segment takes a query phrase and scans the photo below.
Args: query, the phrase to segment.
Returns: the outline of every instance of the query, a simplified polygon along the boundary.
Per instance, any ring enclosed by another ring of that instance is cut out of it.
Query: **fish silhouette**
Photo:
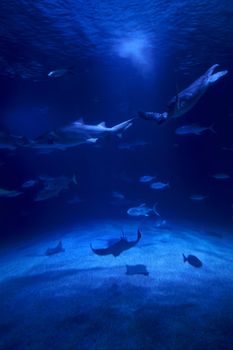
[[[185,264],[186,260],[189,264],[197,268],[203,267],[202,266],[203,264],[202,263],[197,257],[193,255],[188,255],[186,258],[184,254],[183,253],[183,259]]]
[[[91,243],[90,246],[91,250],[97,255],[103,256],[107,255],[111,255],[111,254],[115,257],[119,256],[122,252],[127,250],[133,247],[138,243],[141,238],[142,235],[139,229],[138,230],[137,235],[137,239],[133,241],[128,241],[124,236],[124,235],[115,243],[106,248],[96,249],[93,248]]]

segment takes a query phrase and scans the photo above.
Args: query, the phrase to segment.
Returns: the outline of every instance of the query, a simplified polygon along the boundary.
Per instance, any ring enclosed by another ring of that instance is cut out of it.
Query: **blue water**
[[[0,273],[0,349],[9,350],[65,349],[72,350],[97,349],[150,350],[154,349],[231,350],[233,318],[232,288],[233,170],[233,109],[232,104],[233,92],[233,1],[206,0],[104,1],[47,1],[2,0],[0,4],[0,133],[20,136],[25,140],[34,140],[45,133],[54,131],[82,118],[86,124],[96,125],[104,121],[111,127],[135,116],[139,110],[163,112],[171,98],[188,86],[214,64],[219,64],[219,70],[228,70],[228,74],[209,87],[197,104],[182,117],[170,120],[162,125],[137,118],[122,136],[103,137],[92,144],[84,144],[68,149],[45,154],[25,145],[12,149],[0,148],[0,234],[1,238]],[[139,227],[143,237],[137,245],[118,256],[97,256],[90,250],[90,245],[101,248],[119,239],[124,231],[128,240],[134,240]],[[51,198],[37,201],[38,196],[49,181],[63,176],[69,179],[69,184]],[[177,135],[175,131],[178,127],[194,123],[214,128],[215,132],[207,131],[200,135]],[[150,210],[149,216],[130,216],[127,211],[144,203],[151,209],[155,203],[160,216]],[[138,180],[145,175],[156,176],[155,181],[169,182],[169,187],[162,190],[152,190],[149,183],[143,183]],[[150,275],[127,275],[126,265],[144,264]],[[184,261],[181,254],[197,256],[204,265],[199,269]],[[46,256],[46,249],[55,247],[60,240],[66,250],[52,256]],[[60,69],[68,70],[63,76],[55,78],[48,77],[49,72]],[[17,196],[7,197],[2,190],[23,192]],[[213,174],[228,174],[229,179],[215,179]],[[193,200],[190,196],[202,194],[204,200]],[[36,181],[32,186],[21,186],[30,180]],[[74,174],[78,181],[71,181]]]

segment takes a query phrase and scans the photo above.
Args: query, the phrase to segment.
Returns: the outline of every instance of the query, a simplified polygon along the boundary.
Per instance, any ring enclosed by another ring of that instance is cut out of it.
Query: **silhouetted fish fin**
[[[187,257],[185,257],[184,253],[183,255],[183,259],[184,263],[188,260]]]
[[[156,215],[161,216],[158,212],[156,208],[157,208],[158,202],[156,202],[153,207],[152,209]]]
[[[99,122],[98,126],[106,127],[106,125],[104,121],[100,123]]]
[[[227,74],[228,72],[226,69],[225,71],[221,71],[214,74],[209,77],[209,83],[213,83],[219,79]]]
[[[214,128],[214,123],[207,128],[212,132],[216,134],[216,130]]]

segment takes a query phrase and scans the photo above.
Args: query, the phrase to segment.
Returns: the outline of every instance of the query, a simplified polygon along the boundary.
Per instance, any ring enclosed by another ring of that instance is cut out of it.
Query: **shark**
[[[114,126],[110,127],[106,127],[105,122],[102,122],[96,125],[85,124],[82,118],[72,123],[59,129],[43,134],[32,140],[28,140],[27,147],[35,148],[41,150],[54,150],[58,149],[63,150],[83,144],[91,144],[96,143],[99,138],[102,138],[108,135],[116,135],[119,137],[121,137],[124,131],[129,128],[132,124],[132,119],[123,122]]]
[[[119,256],[121,253],[135,246],[140,240],[142,236],[142,235],[139,229],[138,229],[137,233],[137,237],[136,240],[130,241],[128,241],[124,235],[124,233],[122,236],[119,240],[106,248],[97,249],[93,248],[92,244],[90,244],[90,247],[93,252],[97,255],[103,256],[108,255],[112,255],[115,257]]]

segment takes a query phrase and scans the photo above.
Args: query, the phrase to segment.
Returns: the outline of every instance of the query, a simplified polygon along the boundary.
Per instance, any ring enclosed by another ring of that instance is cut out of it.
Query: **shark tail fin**
[[[158,213],[157,208],[158,202],[156,202],[153,206],[153,208],[152,209],[157,216],[162,216]]]
[[[184,253],[183,255],[183,259],[184,263],[188,260],[187,257],[185,257]]]
[[[219,79],[227,74],[228,72],[226,69],[225,71],[221,71],[214,74],[209,77],[209,83],[213,83]]]

